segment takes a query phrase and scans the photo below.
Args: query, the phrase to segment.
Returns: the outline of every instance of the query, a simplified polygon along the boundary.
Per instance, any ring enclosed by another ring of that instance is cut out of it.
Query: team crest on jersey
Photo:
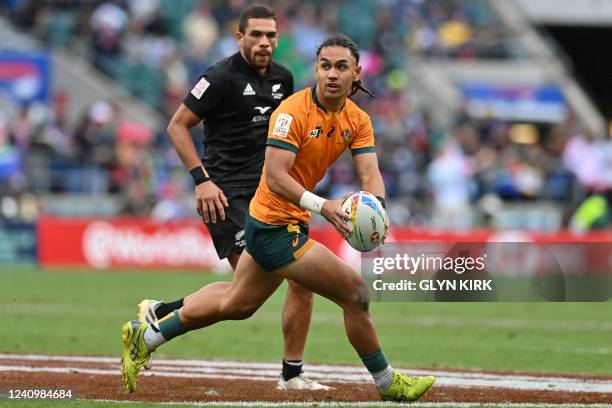
[[[344,129],[341,133],[343,139],[346,144],[350,144],[350,143],[352,140],[352,130],[348,129]]]
[[[281,87],[281,83],[277,83],[272,86],[272,97],[275,99],[282,99],[282,98],[284,95],[284,93],[279,91]]]

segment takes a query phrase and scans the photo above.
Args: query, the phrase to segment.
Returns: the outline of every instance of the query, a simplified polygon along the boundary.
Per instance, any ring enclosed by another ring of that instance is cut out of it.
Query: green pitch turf
[[[394,366],[508,370],[594,374],[609,374],[612,370],[612,303],[395,303],[372,303],[371,309],[385,353]],[[207,282],[232,279],[229,275],[221,276],[199,273],[56,271],[44,271],[36,269],[0,269],[0,319],[2,323],[0,352],[74,354],[120,355],[120,327],[123,322],[135,318],[136,304],[143,298],[172,300],[192,292]],[[157,355],[179,357],[279,361],[282,357],[282,344],[280,316],[285,290],[284,285],[250,320],[237,322],[227,322],[183,336],[159,349]],[[317,296],[314,315],[305,355],[306,362],[359,364],[359,360],[345,338],[340,308]]]

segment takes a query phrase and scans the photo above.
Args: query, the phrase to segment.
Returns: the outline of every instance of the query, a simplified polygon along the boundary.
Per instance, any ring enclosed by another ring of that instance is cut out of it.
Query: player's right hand
[[[326,200],[321,209],[321,215],[336,228],[337,231],[344,236],[347,236],[351,231],[351,229],[347,223],[345,219],[346,215],[342,209],[341,205],[347,197],[336,200]]]
[[[200,184],[195,187],[195,196],[197,212],[202,218],[205,223],[217,223],[217,212],[221,220],[225,220],[225,208],[228,207],[228,201],[222,190],[212,181],[207,181]]]

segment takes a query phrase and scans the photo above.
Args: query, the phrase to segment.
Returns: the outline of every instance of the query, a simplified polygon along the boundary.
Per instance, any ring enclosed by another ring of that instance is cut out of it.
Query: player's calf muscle
[[[258,309],[260,305],[254,302],[238,302],[226,299],[222,299],[221,305],[220,312],[224,320],[243,320],[247,319],[253,315]]]

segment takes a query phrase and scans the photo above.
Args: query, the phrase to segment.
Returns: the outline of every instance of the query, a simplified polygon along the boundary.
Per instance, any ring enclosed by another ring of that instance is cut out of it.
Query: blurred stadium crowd
[[[378,101],[359,94],[357,102],[371,114],[375,127],[380,161],[395,222],[460,228],[493,225],[492,216],[507,203],[552,203],[561,209],[561,226],[573,225],[580,229],[609,225],[610,191],[612,187],[612,143],[583,130],[570,113],[563,124],[552,126],[517,125],[493,119],[476,121],[460,110],[446,127],[435,126],[428,113],[414,103],[405,67],[414,55],[465,59],[482,58],[509,59],[518,56],[497,18],[484,0],[327,0],[301,1],[266,1],[277,11],[281,36],[275,58],[294,73],[297,90],[312,83],[315,48],[329,32],[340,31],[352,37],[361,48],[365,84],[379,97]],[[70,126],[66,119],[66,92],[57,88],[49,106],[24,106],[17,118],[0,117],[0,195],[27,201],[33,218],[39,210],[34,196],[41,193],[110,194],[122,199],[121,213],[171,218],[196,216],[189,198],[193,186],[162,129],[152,129],[124,120],[120,106],[102,100],[85,109],[77,126]],[[172,0],[93,1],[87,0],[3,0],[1,10],[18,28],[37,37],[50,47],[64,47],[86,57],[96,67],[121,85],[169,118],[204,68],[237,50],[234,34],[240,10],[250,3],[245,0],[218,1]],[[319,185],[319,193],[335,197],[358,188],[350,159],[342,158]],[[597,204],[590,204],[581,220],[576,218],[578,205],[591,193],[602,193]],[[0,217],[10,215],[3,206]]]

